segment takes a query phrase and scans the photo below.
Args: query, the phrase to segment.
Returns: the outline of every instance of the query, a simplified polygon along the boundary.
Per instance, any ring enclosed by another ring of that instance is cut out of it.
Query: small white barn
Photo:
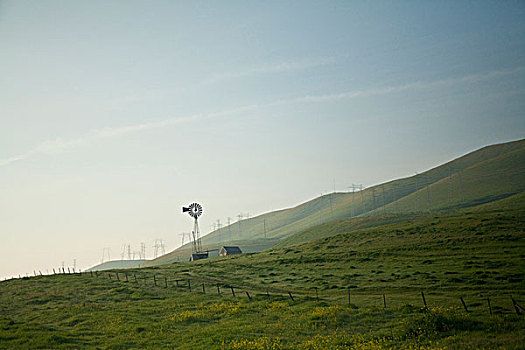
[[[242,253],[241,249],[237,246],[223,246],[220,251],[219,256],[224,256],[238,254],[242,254]]]

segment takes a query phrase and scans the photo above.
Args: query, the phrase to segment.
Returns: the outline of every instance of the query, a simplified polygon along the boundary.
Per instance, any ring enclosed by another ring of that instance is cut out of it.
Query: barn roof
[[[229,254],[238,254],[242,253],[241,249],[237,246],[223,246],[222,249],[226,251]]]

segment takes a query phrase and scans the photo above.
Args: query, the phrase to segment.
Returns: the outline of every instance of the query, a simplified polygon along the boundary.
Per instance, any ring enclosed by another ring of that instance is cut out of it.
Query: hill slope
[[[525,335],[525,318],[517,316],[509,295],[521,306],[525,301],[525,227],[521,220],[525,211],[520,200],[509,196],[506,210],[479,210],[425,218],[414,218],[410,221],[347,232],[340,222],[326,223],[325,228],[336,233],[330,237],[296,246],[266,252],[132,270],[31,277],[0,282],[0,348],[168,348],[191,349],[326,349],[349,348],[367,349],[522,348]],[[116,272],[129,274],[130,278],[116,279]]]
[[[408,213],[414,214],[456,209],[478,205],[507,197],[525,191],[525,139],[485,147],[425,172],[411,177],[395,180],[353,193],[334,193],[322,196],[292,208],[272,212],[238,222],[204,236],[202,242],[206,249],[215,249],[223,245],[238,245],[247,252],[261,251],[296,233],[321,224],[356,217],[375,215],[391,215],[391,222],[395,222]],[[147,264],[152,265],[187,260],[191,251],[190,245],[188,244]],[[366,228],[390,222],[384,219],[368,219]],[[396,219],[396,214],[404,214]]]
[[[101,271],[115,269],[120,269],[139,268],[145,265],[149,260],[114,260],[112,261],[108,261],[92,267],[86,270],[87,272],[92,271]]]

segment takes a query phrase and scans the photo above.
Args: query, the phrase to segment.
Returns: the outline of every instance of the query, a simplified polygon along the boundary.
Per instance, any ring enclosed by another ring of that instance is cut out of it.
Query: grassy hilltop
[[[525,218],[524,163],[525,141],[519,141],[485,148],[414,177],[391,182],[354,194],[332,194],[332,207],[323,206],[326,196],[287,210],[266,214],[267,221],[281,219],[281,232],[274,228],[271,239],[254,235],[260,217],[242,221],[246,228],[244,240],[257,250],[263,250],[265,244],[274,247],[261,252],[189,262],[180,262],[144,268],[32,277],[0,282],[0,349],[112,348],[195,349],[522,349],[525,342]],[[167,256],[155,263],[173,261],[180,251]],[[330,213],[330,220],[315,219]]]
[[[202,238],[203,246],[207,249],[216,249],[224,245],[238,245],[246,252],[258,252],[274,246],[301,231],[326,223],[358,217],[363,220],[356,222],[359,228],[378,226],[391,222],[397,222],[439,211],[451,211],[475,206],[504,198],[525,191],[525,139],[486,147],[414,176],[392,181],[352,193],[333,193],[322,196],[292,208],[272,212],[238,222],[209,234]],[[147,263],[151,266],[178,261],[188,260],[192,246],[187,245]],[[380,216],[376,220],[367,216]]]

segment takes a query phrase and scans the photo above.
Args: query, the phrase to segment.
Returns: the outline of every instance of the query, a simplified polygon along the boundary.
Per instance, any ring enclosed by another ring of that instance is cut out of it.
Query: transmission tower
[[[159,240],[157,239],[155,239],[153,249],[154,247],[154,258],[157,258],[158,256],[159,249],[160,247]]]
[[[231,222],[232,218],[231,217],[227,217],[227,223],[228,231],[228,235],[230,240],[232,239],[231,226]]]
[[[351,217],[354,217],[355,215],[355,190],[357,189],[362,190],[362,184],[357,184],[359,185],[353,184],[349,187],[352,191],[352,200],[351,213]]]
[[[163,241],[161,239],[160,241],[160,246],[161,254],[164,255],[165,253],[165,245]]]
[[[104,261],[110,261],[110,250],[107,246],[106,248],[103,248],[102,261],[100,262],[104,263]],[[105,259],[107,255],[107,260],[105,260]]]
[[[141,242],[141,257],[142,259],[146,259],[146,244],[143,242]]]
[[[239,239],[241,236],[241,222],[243,218],[244,217],[242,213],[240,213],[237,215],[238,221],[237,220],[238,224],[238,229]]]
[[[384,187],[384,184],[381,185],[382,191],[382,199],[383,215],[387,214],[386,213],[386,209],[385,207],[386,203]]]
[[[192,241],[191,240],[191,233],[187,232],[183,232],[178,235],[182,237],[181,246],[184,245],[185,241],[185,237],[187,236],[188,238],[188,242]]]

